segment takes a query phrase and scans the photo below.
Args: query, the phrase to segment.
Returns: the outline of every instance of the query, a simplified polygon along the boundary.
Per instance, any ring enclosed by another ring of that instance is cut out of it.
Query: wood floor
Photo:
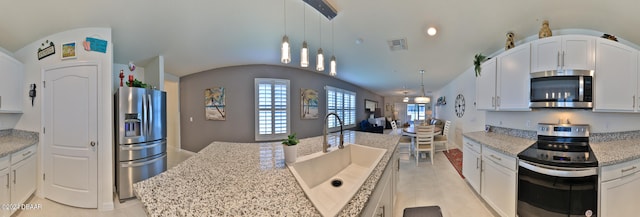
[[[429,158],[421,159],[418,168],[415,164],[415,158],[410,158],[408,154],[401,154],[400,168],[396,208],[394,213],[396,217],[400,217],[404,208],[419,206],[439,205],[445,217],[464,217],[468,216],[483,217],[493,217],[494,215],[486,208],[484,204],[457,173],[442,152],[436,152],[434,165],[431,165]],[[14,217],[37,217],[41,216],[62,217],[83,217],[87,216],[98,217],[141,217],[146,215],[141,203],[138,199],[129,200],[121,204],[116,199],[115,210],[100,212],[95,209],[86,209],[71,207],[34,196],[26,203],[33,204],[41,204],[42,210],[27,210],[16,213]],[[168,154],[168,164],[170,168],[190,157],[190,153],[178,151],[169,147]],[[408,144],[400,144],[400,149],[408,150]]]

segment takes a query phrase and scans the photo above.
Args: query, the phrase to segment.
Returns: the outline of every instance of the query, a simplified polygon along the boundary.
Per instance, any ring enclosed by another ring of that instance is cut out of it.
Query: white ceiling
[[[293,57],[290,67],[299,67],[299,50],[305,35],[313,56],[320,45],[320,26],[322,26],[322,47],[328,59],[332,54],[332,42],[338,62],[338,78],[350,82],[386,96],[401,95],[405,84],[411,95],[418,95],[420,84],[419,69],[425,69],[425,90],[436,91],[470,67],[475,53],[491,54],[504,47],[506,31],[514,31],[517,41],[537,33],[543,20],[548,19],[552,29],[576,28],[598,30],[640,45],[640,14],[640,1],[634,0],[603,1],[599,0],[546,0],[538,1],[504,0],[467,1],[415,0],[332,0],[332,4],[338,9],[338,15],[331,24],[326,18],[319,19],[318,13],[311,6],[306,6],[306,23],[303,17],[303,0],[234,0],[230,1],[212,0],[59,0],[55,1],[1,0],[0,5],[0,46],[12,52],[48,35],[71,29],[85,27],[111,27],[113,32],[114,56],[116,63],[138,62],[142,63],[158,55],[165,56],[165,71],[180,76],[220,67],[247,64],[279,64],[279,48],[285,27],[283,1],[286,2],[286,32],[292,45]],[[407,38],[408,50],[390,52],[386,40]],[[434,37],[428,37],[422,32],[426,26],[437,26],[439,34]],[[362,39],[364,43],[356,44],[356,39]],[[335,32],[332,39],[332,24]]]

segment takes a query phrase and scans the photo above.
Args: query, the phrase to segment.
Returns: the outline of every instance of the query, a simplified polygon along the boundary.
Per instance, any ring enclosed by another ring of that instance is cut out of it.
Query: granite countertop
[[[598,162],[599,166],[604,166],[616,164],[640,158],[640,139],[634,138],[632,139],[618,140],[602,142],[590,142],[589,144]],[[517,154],[525,149],[535,142],[536,140],[523,138],[502,134],[481,131],[479,132],[475,132],[465,133],[464,136],[498,151],[517,158]]]
[[[492,132],[477,131],[479,132],[473,132],[465,133],[464,136],[474,141],[484,145],[499,152],[503,153],[509,156],[516,157],[517,159],[517,154],[524,150],[537,141],[535,140],[501,134]]]
[[[24,149],[30,146],[38,143],[39,141],[38,133],[26,131],[10,129],[8,130],[0,130],[0,158],[11,154]]]
[[[259,143],[243,143],[213,142],[197,154],[171,169],[154,177],[134,184],[134,190],[149,216],[321,216],[285,165],[281,142]],[[387,149],[387,151],[372,173],[352,199],[337,216],[354,216],[359,214],[365,206],[371,194],[397,146],[400,136],[350,131],[345,131],[345,142]],[[297,156],[303,156],[322,151],[322,136],[299,140]],[[335,146],[339,137],[334,133],[328,137],[330,145]]]

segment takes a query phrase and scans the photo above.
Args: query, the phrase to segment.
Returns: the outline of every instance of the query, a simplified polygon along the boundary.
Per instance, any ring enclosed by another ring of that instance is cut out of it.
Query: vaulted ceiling
[[[312,56],[321,45],[328,57],[335,53],[338,60],[338,78],[366,88],[384,96],[401,95],[405,85],[411,95],[418,95],[420,84],[419,68],[425,70],[425,89],[435,92],[471,66],[474,53],[492,54],[504,47],[506,32],[513,31],[517,41],[537,33],[543,20],[549,20],[551,29],[590,29],[608,33],[640,45],[640,14],[640,1],[632,0],[604,1],[600,0],[524,1],[502,0],[468,1],[406,0],[333,0],[329,2],[338,10],[338,15],[330,22],[300,0],[185,0],[181,1],[169,0],[89,0],[25,1],[5,0],[0,2],[0,47],[14,52],[28,44],[51,34],[75,28],[90,27],[111,27],[113,33],[114,57],[116,63],[138,62],[142,63],[158,55],[165,56],[165,71],[180,76],[220,67],[247,64],[279,64],[280,44],[283,34],[287,34],[292,45],[293,59],[289,66],[299,67],[299,50],[304,39],[308,41]],[[406,39],[408,50],[390,51],[387,40]],[[428,26],[438,27],[438,35],[431,37],[423,33]]]

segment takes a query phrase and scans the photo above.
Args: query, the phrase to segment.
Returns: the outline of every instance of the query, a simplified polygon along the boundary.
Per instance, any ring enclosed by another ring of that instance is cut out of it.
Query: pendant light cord
[[[286,18],[287,20],[286,15],[286,0],[283,0],[283,4],[284,18],[284,32],[286,36],[287,32]]]
[[[303,38],[305,42],[306,40],[306,8],[305,4],[306,4],[303,0],[302,5],[303,3],[303,36],[304,34]]]

